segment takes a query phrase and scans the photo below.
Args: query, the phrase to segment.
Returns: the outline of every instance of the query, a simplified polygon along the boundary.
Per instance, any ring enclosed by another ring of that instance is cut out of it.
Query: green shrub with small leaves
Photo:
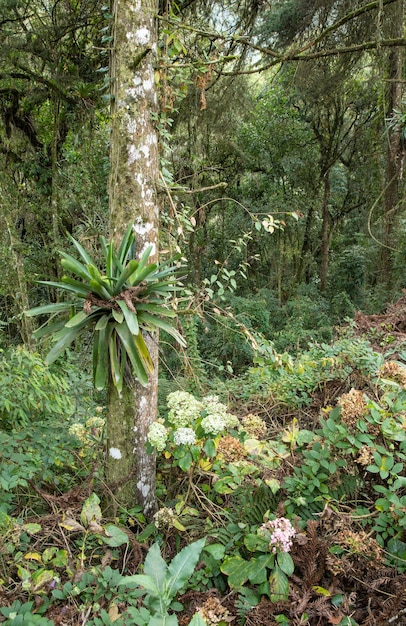
[[[63,417],[67,418],[74,412],[74,405],[71,399],[68,385],[65,379],[46,365],[39,354],[32,353],[21,347],[4,351],[0,349],[0,430],[8,430],[26,427],[34,422],[56,419]]]

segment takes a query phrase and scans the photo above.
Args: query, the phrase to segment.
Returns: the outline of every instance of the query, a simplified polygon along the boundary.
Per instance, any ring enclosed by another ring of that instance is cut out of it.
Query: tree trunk
[[[114,21],[111,63],[112,97],[109,198],[110,206],[110,234],[118,241],[131,222],[137,237],[137,256],[151,243],[153,250],[149,261],[156,261],[158,249],[158,219],[159,215],[157,195],[159,168],[157,132],[153,120],[153,113],[157,113],[158,101],[154,77],[154,61],[157,51],[157,31],[156,16],[158,8],[156,0],[113,0],[112,12]],[[156,336],[145,336],[155,367],[147,387],[143,387],[135,380],[126,380],[121,399],[111,383],[108,396],[106,477],[111,490],[111,513],[119,506],[130,508],[137,504],[142,505],[145,514],[149,518],[156,509],[155,488],[155,456],[146,454],[146,438],[149,426],[156,418],[157,412],[158,349]]]
[[[404,202],[400,197],[399,189],[402,176],[404,154],[401,139],[401,126],[392,124],[388,129],[384,200],[384,218],[383,245],[381,259],[381,272],[382,280],[390,289],[393,279],[393,273],[391,251],[394,245],[393,236],[397,222],[396,218],[400,213]],[[403,48],[395,47],[389,52],[388,100],[386,114],[386,119],[393,119],[394,114],[402,110]],[[404,16],[403,0],[395,3],[390,12],[391,33],[392,37],[402,37]]]
[[[321,250],[320,288],[323,293],[326,290],[327,284],[328,264],[329,258],[329,233],[330,215],[328,205],[330,198],[330,185],[329,170],[323,174],[323,193],[322,216]]]

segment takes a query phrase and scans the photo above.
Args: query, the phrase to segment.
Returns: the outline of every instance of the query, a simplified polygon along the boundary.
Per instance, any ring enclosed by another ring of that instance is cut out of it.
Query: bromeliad
[[[50,314],[48,321],[33,334],[37,339],[50,334],[55,343],[45,359],[48,364],[54,361],[85,331],[93,331],[93,373],[95,387],[100,390],[106,388],[109,372],[120,396],[123,386],[123,379],[128,368],[144,387],[154,367],[143,333],[162,329],[172,336],[180,345],[185,345],[183,338],[177,330],[163,318],[175,318],[176,313],[170,305],[170,296],[179,289],[176,264],[171,260],[161,264],[147,263],[153,246],[148,247],[138,260],[134,259],[135,237],[131,225],[125,233],[117,251],[112,243],[101,237],[102,251],[105,263],[104,273],[100,272],[95,261],[73,237],[69,237],[79,253],[80,261],[65,252],[60,252],[62,268],[70,275],[62,275],[61,282],[37,281],[69,294],[71,300],[35,307],[25,312],[27,316]],[[68,314],[68,319],[52,321],[61,313]]]

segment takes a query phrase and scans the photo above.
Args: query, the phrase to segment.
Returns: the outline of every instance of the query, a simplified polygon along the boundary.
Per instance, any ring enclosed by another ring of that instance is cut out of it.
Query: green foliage
[[[294,360],[287,354],[278,355],[275,350],[266,348],[266,341],[254,361],[259,365],[249,370],[249,389],[254,390],[259,389],[262,395],[271,395],[279,401],[293,407],[302,407],[312,403],[312,395],[329,382],[347,380],[353,372],[358,372],[368,380],[374,376],[383,361],[382,355],[374,352],[368,342],[361,339],[344,337],[331,344],[312,345],[310,349],[302,353]]]
[[[23,603],[17,600],[9,607],[0,608],[0,611],[6,619],[2,623],[6,626],[53,626],[54,622],[47,619],[47,618],[40,615],[38,610],[34,607],[34,601]]]
[[[8,511],[12,505],[18,501],[18,488],[29,489],[29,481],[34,481],[38,486],[42,483],[57,489],[68,489],[74,484],[80,474],[85,474],[88,470],[84,459],[80,462],[79,451],[82,443],[72,434],[67,431],[66,424],[54,423],[45,421],[40,424],[28,426],[17,431],[5,432],[0,432],[0,444],[2,452],[0,460],[0,509]]]
[[[38,354],[32,353],[19,346],[18,348],[0,351],[0,428],[4,430],[23,428],[35,422],[70,416],[73,412],[74,406],[69,394],[69,388],[64,378],[51,370],[44,362]]]
[[[168,566],[162,557],[158,544],[154,544],[150,549],[145,560],[143,574],[124,577],[119,584],[131,589],[135,585],[143,588],[143,601],[144,607],[140,609],[133,609],[129,612],[135,623],[139,626],[177,626],[178,620],[174,613],[169,614],[168,610],[178,611],[183,608],[181,604],[175,601],[175,596],[185,585],[196,566],[205,543],[205,539],[201,539],[181,549]],[[194,621],[198,624],[198,618]]]
[[[46,359],[46,363],[53,363],[81,334],[89,330],[93,332],[93,374],[95,387],[100,390],[105,388],[109,375],[120,394],[123,387],[124,375],[128,366],[141,384],[145,385],[154,366],[142,332],[151,332],[161,327],[183,345],[183,340],[179,332],[161,317],[173,318],[176,314],[167,303],[168,298],[177,288],[174,273],[177,267],[169,262],[161,264],[147,263],[153,246],[148,246],[139,259],[134,259],[135,238],[132,226],[127,229],[117,250],[102,237],[101,241],[105,267],[100,272],[95,261],[74,238],[70,238],[80,256],[80,261],[61,251],[63,269],[76,277],[63,276],[61,282],[43,281],[39,282],[56,288],[73,296],[73,300],[37,307],[25,312],[29,316],[51,314],[51,320],[60,313],[68,314],[68,320],[58,321],[40,328],[35,334],[37,338],[50,334],[55,342]]]

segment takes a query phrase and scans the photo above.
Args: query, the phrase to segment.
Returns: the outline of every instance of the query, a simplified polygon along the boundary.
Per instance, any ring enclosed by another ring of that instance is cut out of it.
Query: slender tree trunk
[[[330,185],[329,170],[323,174],[323,192],[322,215],[321,251],[320,285],[320,289],[322,292],[326,290],[327,284],[328,265],[329,257],[329,235],[330,215],[328,205],[330,198]]]
[[[10,244],[10,251],[13,257],[17,278],[17,288],[13,296],[16,307],[17,317],[20,321],[19,326],[20,333],[24,346],[30,350],[34,349],[33,348],[32,334],[34,329],[32,318],[24,315],[24,311],[29,310],[29,301],[26,276],[24,265],[24,258],[21,250],[22,242],[15,236],[14,232],[7,221],[7,227]]]
[[[403,201],[400,196],[400,181],[402,177],[404,156],[401,139],[401,128],[396,125],[391,125],[388,129],[384,201],[384,219],[383,244],[381,259],[381,271],[382,281],[390,288],[393,278],[391,251],[394,245],[393,237],[397,221],[397,217],[401,212]],[[387,119],[391,119],[396,111],[402,111],[403,48],[395,47],[389,52],[388,91],[388,100],[386,114]],[[391,23],[391,36],[396,37],[402,37],[404,17],[404,0],[400,0],[393,5],[390,11]]]
[[[306,218],[305,227],[302,246],[301,247],[300,256],[297,270],[296,275],[296,284],[301,284],[304,272],[305,272],[305,281],[309,282],[308,261],[307,257],[311,249],[311,229],[313,221],[314,207],[311,203],[308,209],[308,212]]]
[[[114,19],[111,65],[112,91],[112,116],[109,190],[111,235],[118,241],[130,223],[133,225],[137,238],[137,256],[149,245],[154,246],[150,260],[156,260],[158,249],[158,211],[157,188],[159,169],[157,132],[153,120],[153,114],[157,112],[158,102],[154,77],[154,62],[157,51],[157,31],[156,16],[158,8],[156,0],[113,0],[112,12]],[[155,489],[155,456],[146,454],[146,438],[149,426],[156,418],[157,412],[158,349],[156,336],[145,336],[155,367],[147,387],[142,387],[136,380],[127,378],[121,398],[110,384],[108,403],[106,477],[112,493],[112,513],[119,505],[129,509],[136,504],[141,504],[148,518],[156,510]]]
[[[58,144],[60,125],[60,101],[58,96],[53,97],[54,113],[54,121],[53,134],[51,146],[51,185],[50,204],[52,219],[53,245],[53,256],[55,260],[56,273],[58,280],[60,277],[60,264],[56,259],[57,252],[59,245],[59,219],[58,172]]]

